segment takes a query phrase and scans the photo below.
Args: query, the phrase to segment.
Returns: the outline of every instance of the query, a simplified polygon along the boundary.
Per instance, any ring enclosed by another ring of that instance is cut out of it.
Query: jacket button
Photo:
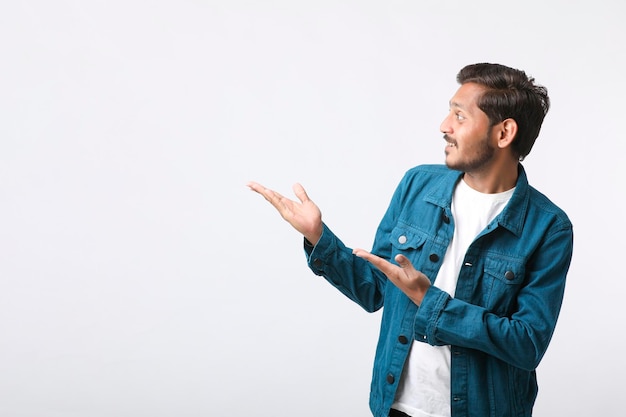
[[[439,260],[439,256],[438,255],[433,253],[429,257],[430,261],[435,262],[437,262]]]
[[[449,224],[450,223],[450,219],[444,212],[442,215],[442,219],[445,224]]]
[[[406,336],[402,335],[401,334],[398,338],[398,340],[401,344],[406,345],[408,342],[408,340]]]
[[[398,238],[398,242],[401,244],[405,244],[407,241],[407,237],[403,235],[402,235]]]
[[[386,379],[389,384],[393,384],[395,382],[395,378],[391,373],[387,375]]]
[[[505,272],[505,278],[508,280],[513,280],[515,278],[515,274],[511,271],[510,270]]]

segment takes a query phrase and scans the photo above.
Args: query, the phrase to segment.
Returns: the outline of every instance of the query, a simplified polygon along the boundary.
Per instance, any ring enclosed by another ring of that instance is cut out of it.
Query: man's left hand
[[[426,292],[430,288],[431,283],[427,276],[414,268],[410,261],[403,255],[398,254],[395,258],[398,266],[382,258],[372,254],[362,249],[354,249],[353,254],[368,261],[380,270],[402,291],[417,305],[420,305]]]

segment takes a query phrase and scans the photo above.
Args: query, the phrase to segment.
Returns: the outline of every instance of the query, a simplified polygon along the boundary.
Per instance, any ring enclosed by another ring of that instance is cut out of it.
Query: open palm
[[[299,201],[295,201],[288,198],[275,191],[269,189],[256,182],[248,182],[248,187],[262,196],[276,208],[280,215],[309,241],[315,245],[321,236],[323,228],[320,209],[308,196],[302,185],[297,183],[293,186],[293,190]]]

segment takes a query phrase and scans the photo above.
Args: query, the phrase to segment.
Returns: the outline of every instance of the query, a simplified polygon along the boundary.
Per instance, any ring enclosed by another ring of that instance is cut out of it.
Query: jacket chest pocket
[[[508,259],[487,258],[484,263],[483,276],[483,284],[485,299],[485,307],[498,314],[507,315],[511,313],[514,307],[513,303],[520,288],[524,280],[525,273],[524,264],[520,261]]]
[[[398,254],[402,254],[408,258],[416,267],[421,262],[427,237],[424,233],[406,226],[404,225],[398,225],[392,230],[390,237],[390,242],[392,246],[392,260]]]

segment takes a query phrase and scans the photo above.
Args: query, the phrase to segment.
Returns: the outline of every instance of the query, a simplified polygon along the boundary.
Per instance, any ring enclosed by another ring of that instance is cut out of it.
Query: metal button
[[[386,379],[389,384],[393,384],[395,382],[395,378],[391,373],[387,375]]]
[[[509,270],[510,271],[506,271],[504,277],[508,280],[513,280],[515,278],[515,274],[511,271]]]
[[[430,255],[429,258],[432,262],[437,262],[439,260],[439,256],[438,255],[433,253],[433,254]]]
[[[407,237],[403,235],[402,235],[398,238],[398,242],[401,244],[405,244],[407,241]]]
[[[398,341],[402,344],[404,345],[408,343],[408,340],[406,336],[402,335],[401,334],[398,338]]]
[[[450,222],[450,218],[444,213],[443,212],[442,218],[444,223],[449,224]]]

